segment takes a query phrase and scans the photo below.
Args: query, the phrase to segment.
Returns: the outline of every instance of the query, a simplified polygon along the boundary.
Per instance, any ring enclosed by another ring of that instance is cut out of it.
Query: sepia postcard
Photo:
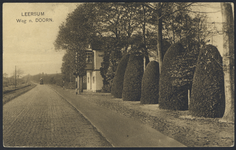
[[[233,147],[235,142],[234,127],[234,3],[222,2],[210,2],[206,3],[196,2],[89,2],[76,3],[72,2],[60,3],[6,3],[2,3],[2,92],[2,117],[3,147],[8,148],[70,148],[133,147]]]

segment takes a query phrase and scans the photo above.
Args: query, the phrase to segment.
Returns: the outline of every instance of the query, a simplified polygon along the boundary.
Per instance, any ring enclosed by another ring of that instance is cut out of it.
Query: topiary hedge
[[[196,68],[194,75],[193,83],[192,87],[190,107],[190,111],[193,116],[204,117],[209,117],[213,118],[218,117],[222,117],[224,113],[225,107],[224,81],[224,77],[222,65],[222,59],[220,54],[216,47],[215,47],[211,45],[207,45],[205,48],[200,51]]]
[[[143,104],[156,104],[158,103],[159,93],[159,63],[155,61],[150,61],[147,66],[143,75],[142,82],[141,92],[141,96],[140,103]]]
[[[122,93],[122,97],[124,101],[139,101],[141,96],[141,84],[143,73],[143,58],[140,54],[136,53],[135,54],[131,54],[129,57],[129,59],[125,73],[124,78],[123,89]]]
[[[178,110],[184,110],[188,109],[188,86],[183,79],[183,72],[181,68],[183,55],[185,51],[183,47],[180,43],[178,43],[171,45],[171,46],[167,51],[164,57],[163,63],[162,66],[162,71],[160,77],[159,88],[160,92],[159,101],[159,107],[163,109]]]
[[[129,58],[129,54],[125,55],[124,55],[120,61],[116,70],[115,75],[113,80],[113,84],[111,89],[111,93],[114,97],[119,98],[123,97],[122,96],[123,84],[125,71],[128,63]]]

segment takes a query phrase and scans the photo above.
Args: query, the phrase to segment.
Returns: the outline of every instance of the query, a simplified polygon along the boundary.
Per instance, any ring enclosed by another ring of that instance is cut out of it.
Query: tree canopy
[[[69,14],[65,22],[62,23],[55,43],[54,43],[56,50],[62,49],[66,49],[73,52],[75,57],[76,53],[78,57],[75,67],[77,71],[75,72],[83,72],[86,65],[85,62],[85,54],[83,50],[90,44],[99,41],[104,53],[103,64],[101,70],[101,74],[104,80],[103,85],[111,84],[113,79],[119,62],[123,55],[138,52],[147,57],[149,51],[157,51],[157,33],[156,28],[157,18],[157,14],[161,7],[162,12],[160,17],[162,20],[162,39],[172,44],[179,42],[188,50],[197,45],[198,46],[203,45],[206,36],[204,32],[205,30],[204,15],[193,15],[189,13],[192,3],[173,3],[161,2],[160,7],[156,7],[155,3],[144,2],[134,3],[120,3],[114,2],[112,3],[84,3],[79,5],[73,12]],[[66,59],[62,61],[70,61]]]
[[[70,64],[72,64],[70,60],[74,60],[74,62],[73,69],[69,70],[76,74],[80,76],[84,75],[85,73],[86,62],[85,61],[86,54],[85,50],[91,42],[93,39],[95,32],[93,26],[95,16],[93,12],[94,9],[93,4],[87,3],[80,5],[71,13],[67,16],[66,21],[61,24],[59,28],[59,32],[55,41],[54,44],[56,50],[65,49],[67,54],[66,53],[67,56],[63,58],[63,65]],[[66,67],[62,66],[62,72],[66,72]]]

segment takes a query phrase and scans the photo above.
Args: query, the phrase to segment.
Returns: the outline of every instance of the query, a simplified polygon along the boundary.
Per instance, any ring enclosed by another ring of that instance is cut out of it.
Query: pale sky
[[[7,73],[9,77],[14,73],[15,67],[19,68],[24,71],[25,74],[30,74],[32,75],[44,72],[48,74],[61,72],[62,58],[65,52],[64,51],[56,52],[53,44],[55,40],[58,33],[60,24],[65,20],[68,14],[74,10],[79,3],[4,3],[3,6],[3,73]],[[200,8],[199,6],[194,9],[204,12],[211,12],[206,14],[208,14],[209,22],[221,22],[222,20],[220,9],[220,3],[206,3]],[[211,44],[216,45],[222,56],[223,50],[223,39],[222,35],[218,35],[213,37],[213,43],[212,40],[208,43]],[[26,16],[24,12],[44,12],[44,16]],[[50,18],[54,22],[35,22],[35,18]],[[17,22],[17,18],[28,21],[25,23],[21,22]],[[222,26],[218,26],[217,29],[221,30]],[[33,22],[29,22],[30,19]]]
[[[53,44],[55,40],[58,33],[60,24],[65,20],[68,14],[74,10],[79,3],[4,3],[3,6],[3,73],[7,73],[9,77],[14,73],[15,67],[19,68],[24,71],[25,74],[36,74],[44,72],[49,74],[52,73],[61,73],[60,69],[62,64],[62,58],[64,54],[64,51],[56,52]],[[44,16],[25,16],[25,12],[44,12]],[[53,22],[36,22],[35,19],[38,18],[51,18]],[[16,18],[28,21],[25,23],[21,22],[17,22]],[[29,22],[30,19],[33,22]]]
[[[197,6],[192,8],[194,11],[198,11],[207,15],[207,21],[209,26],[208,27],[212,29],[213,28],[218,31],[222,31],[222,23],[221,25],[222,19],[221,8],[220,3],[213,2],[210,2],[206,3],[199,3],[193,4]],[[210,35],[207,39],[211,40],[206,44],[211,44],[215,46],[216,46],[219,51],[222,57],[223,53],[223,35],[218,33],[213,34],[215,35]],[[214,22],[216,23],[213,23]]]

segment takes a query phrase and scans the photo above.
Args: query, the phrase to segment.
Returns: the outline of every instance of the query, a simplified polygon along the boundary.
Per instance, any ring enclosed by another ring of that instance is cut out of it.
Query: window
[[[92,63],[92,53],[91,52],[87,52],[86,55],[86,63]]]
[[[93,77],[93,84],[95,81],[95,77]]]

